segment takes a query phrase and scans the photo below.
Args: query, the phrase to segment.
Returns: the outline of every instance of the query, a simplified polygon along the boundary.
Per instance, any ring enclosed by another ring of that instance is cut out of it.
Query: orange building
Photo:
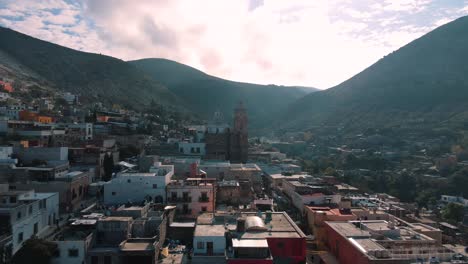
[[[48,124],[53,122],[53,118],[52,117],[40,115],[36,113],[27,110],[23,110],[19,112],[19,119],[23,121],[30,121],[37,122],[45,124]]]
[[[53,122],[53,118],[48,116],[38,116],[36,121],[44,124],[48,124]]]
[[[36,121],[38,114],[27,110],[23,110],[19,112],[19,119],[22,121]]]
[[[323,224],[327,221],[345,221],[356,220],[359,218],[349,209],[334,209],[327,207],[320,207],[304,206],[307,214],[308,225],[312,232],[315,237],[316,244],[319,249],[323,249],[326,241],[326,231]]]
[[[0,87],[1,87],[8,92],[11,93],[13,92],[13,88],[10,83],[6,82],[0,81]]]

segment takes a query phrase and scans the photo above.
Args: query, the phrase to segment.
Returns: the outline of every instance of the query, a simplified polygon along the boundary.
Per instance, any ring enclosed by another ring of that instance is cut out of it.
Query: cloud
[[[84,0],[76,3],[63,0],[53,0],[37,1],[33,0],[13,1],[0,0],[0,24],[7,26],[33,36],[77,49],[106,54],[126,60],[148,57],[161,57],[176,60],[220,77],[249,82],[315,86],[321,88],[333,86],[357,73],[387,54],[436,27],[468,12],[467,6],[460,0],[453,1],[449,6],[445,0],[385,0],[381,1],[365,0],[294,0],[290,1],[276,0],[246,0],[232,1],[210,0],[199,1],[179,0],[142,0],[136,1],[114,0]]]

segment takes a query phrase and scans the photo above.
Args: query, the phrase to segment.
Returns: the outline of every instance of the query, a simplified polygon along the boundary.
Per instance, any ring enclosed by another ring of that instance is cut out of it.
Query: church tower
[[[231,136],[231,144],[230,153],[231,151],[230,160],[233,162],[237,162],[246,163],[248,158],[248,120],[247,111],[242,102],[241,101],[235,109],[234,114],[234,124]]]

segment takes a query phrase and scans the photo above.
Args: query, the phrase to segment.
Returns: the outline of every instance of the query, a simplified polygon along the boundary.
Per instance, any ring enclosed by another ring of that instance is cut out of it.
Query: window
[[[207,207],[201,207],[202,212],[206,212],[207,211]]]
[[[30,205],[29,208],[29,214],[32,214],[33,210],[32,205]]]
[[[195,153],[195,151],[194,147],[191,147],[191,153]]]
[[[131,179],[127,179],[127,183],[131,183]]]
[[[23,240],[23,232],[20,232],[18,235],[18,243],[21,243]]]
[[[183,153],[185,151],[183,150],[185,149],[181,148],[179,149],[180,153]]]
[[[11,198],[10,196],[10,203],[16,203],[17,202],[17,198],[12,196]]]
[[[197,249],[204,249],[204,242],[200,241],[201,242],[197,242]]]
[[[34,234],[36,234],[38,233],[38,223],[35,223],[34,226],[34,232],[33,230]]]
[[[68,256],[71,257],[78,257],[79,253],[79,250],[77,249],[68,249]]]
[[[116,194],[116,192],[112,192],[112,196],[115,196]]]
[[[196,153],[200,153],[200,148],[198,146],[196,149]]]
[[[157,184],[153,184],[152,187],[153,189],[157,189]]]
[[[20,211],[19,213],[18,211],[17,216],[17,220],[21,219],[22,216]]]

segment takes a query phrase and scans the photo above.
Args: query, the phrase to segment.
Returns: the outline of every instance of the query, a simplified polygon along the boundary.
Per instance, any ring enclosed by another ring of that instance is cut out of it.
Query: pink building
[[[215,186],[216,179],[208,178],[187,178],[186,180],[172,181],[167,185],[167,195],[166,195],[168,204],[177,205],[178,214],[186,216],[186,217],[195,218],[202,212],[213,212],[215,208],[216,191]]]

